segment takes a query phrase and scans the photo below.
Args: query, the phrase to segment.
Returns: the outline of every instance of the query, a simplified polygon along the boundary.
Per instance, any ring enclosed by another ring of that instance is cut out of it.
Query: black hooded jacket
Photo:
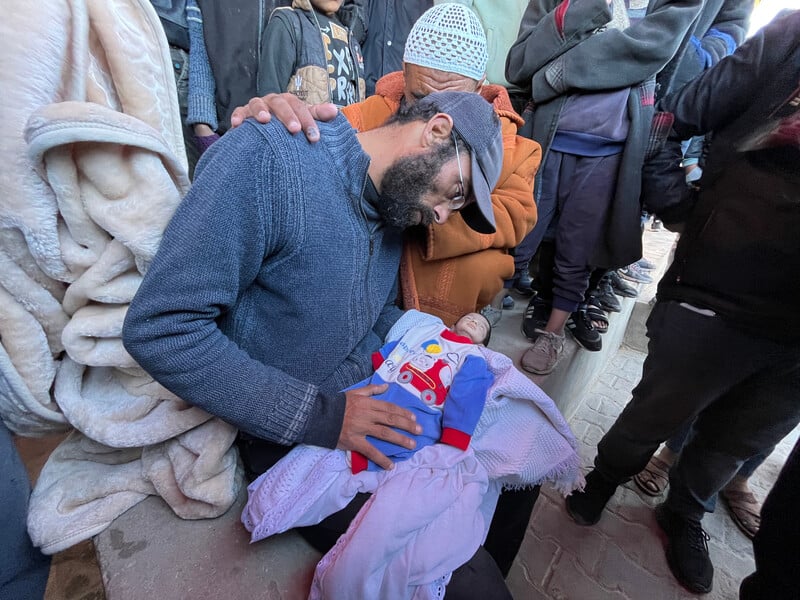
[[[712,310],[735,326],[762,337],[800,344],[800,311],[796,310],[800,292],[800,102],[800,11],[791,11],[771,23],[737,50],[684,88],[659,102],[659,109],[674,114],[674,133],[678,139],[714,132],[696,203],[677,247],[674,261],[662,280],[658,292],[659,299],[681,301]]]

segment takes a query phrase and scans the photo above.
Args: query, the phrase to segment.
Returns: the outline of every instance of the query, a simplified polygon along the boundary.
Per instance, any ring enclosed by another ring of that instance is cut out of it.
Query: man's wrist
[[[307,444],[334,449],[338,443],[343,424],[346,401],[344,392],[341,392],[332,397],[319,393],[309,416],[306,430],[302,437],[302,442]]]

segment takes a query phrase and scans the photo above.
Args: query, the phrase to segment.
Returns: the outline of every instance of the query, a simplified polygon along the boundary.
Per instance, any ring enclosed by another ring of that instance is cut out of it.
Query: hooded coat
[[[559,2],[555,0],[531,0],[523,16],[517,40],[508,53],[505,73],[509,82],[529,90],[535,106],[532,117],[532,138],[540,143],[546,156],[554,137],[565,102],[571,94],[606,91],[629,88],[627,111],[630,127],[623,151],[614,199],[609,212],[605,229],[591,264],[611,268],[629,264],[642,257],[640,218],[641,171],[654,110],[656,74],[671,60],[702,7],[702,0],[651,0],[644,18],[624,29],[602,29],[612,19],[611,9],[605,0],[587,0],[583,2]],[[536,189],[542,184],[538,178]]]

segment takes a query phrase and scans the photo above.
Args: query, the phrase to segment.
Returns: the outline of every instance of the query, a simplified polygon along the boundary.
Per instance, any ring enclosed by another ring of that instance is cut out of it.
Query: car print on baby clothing
[[[428,406],[443,406],[453,379],[453,368],[447,361],[430,355],[440,354],[442,349],[435,339],[420,344],[425,354],[413,355],[409,361],[401,365],[396,381],[408,388],[409,386],[418,392],[420,399]]]

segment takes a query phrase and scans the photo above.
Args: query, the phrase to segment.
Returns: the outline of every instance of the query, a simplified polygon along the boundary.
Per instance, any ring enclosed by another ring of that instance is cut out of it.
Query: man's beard
[[[433,191],[435,179],[444,164],[454,156],[453,146],[449,143],[439,143],[427,153],[401,157],[395,160],[385,173],[381,181],[381,191],[379,195],[378,211],[385,222],[390,226],[402,229],[419,224],[428,226],[435,221],[435,212],[421,200],[426,193]]]

